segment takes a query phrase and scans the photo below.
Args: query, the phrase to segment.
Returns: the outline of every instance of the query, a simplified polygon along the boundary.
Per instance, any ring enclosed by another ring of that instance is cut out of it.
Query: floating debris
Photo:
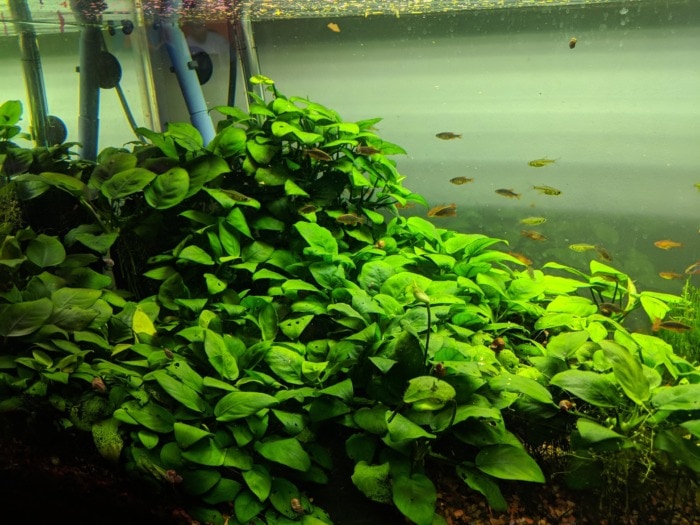
[[[326,27],[332,31],[333,32],[338,33],[341,31],[339,26],[338,24],[333,22],[329,22]]]
[[[570,49],[574,49],[576,45],[577,41],[577,38],[575,37],[570,38],[570,39],[568,44]]]
[[[459,134],[451,132],[441,132],[436,134],[436,137],[442,140],[451,140],[459,138],[460,139],[462,138],[462,134]]]
[[[668,250],[674,248],[679,248],[683,246],[683,244],[682,243],[671,240],[665,239],[666,240],[661,240],[654,242],[655,246],[661,249]]]
[[[541,193],[545,195],[549,195],[554,196],[560,195],[562,193],[561,190],[559,190],[550,186],[543,185],[541,186],[533,186],[533,189],[537,190]]]
[[[471,182],[473,182],[474,178],[469,178],[462,176],[458,177],[450,178],[449,182],[450,182],[455,185],[462,185]]]
[[[540,233],[532,230],[521,230],[521,235],[527,238],[537,241],[543,241],[547,240],[547,237]]]
[[[456,204],[452,203],[447,205],[439,205],[432,208],[428,211],[427,216],[430,217],[447,217],[456,216]]]
[[[528,163],[529,166],[534,167],[542,167],[555,163],[555,159],[552,159],[543,158],[539,159],[536,159],[529,162]]]
[[[498,189],[494,191],[499,195],[506,197],[520,199],[521,195],[515,192],[511,189]]]

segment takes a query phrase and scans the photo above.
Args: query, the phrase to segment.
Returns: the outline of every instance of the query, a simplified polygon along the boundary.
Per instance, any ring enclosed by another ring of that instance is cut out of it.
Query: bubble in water
[[[626,8],[622,8],[619,10],[619,14],[624,15],[625,15],[630,11]]]

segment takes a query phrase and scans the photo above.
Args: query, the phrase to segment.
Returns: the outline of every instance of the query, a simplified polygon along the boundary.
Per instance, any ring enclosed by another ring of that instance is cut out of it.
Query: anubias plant
[[[30,163],[9,173],[6,180],[23,206],[61,194],[73,199],[73,222],[53,235],[28,215],[1,240],[0,269],[5,287],[0,293],[0,408],[13,411],[50,403],[65,426],[90,431],[102,455],[161,486],[172,486],[189,499],[192,516],[210,523],[331,523],[331,517],[308,497],[317,483],[326,483],[338,447],[354,462],[352,481],[368,498],[392,505],[417,525],[445,522],[435,512],[434,465],[447,465],[496,509],[507,508],[498,480],[546,481],[527,440],[571,441],[593,463],[602,459],[599,442],[618,445],[613,452],[635,449],[643,459],[662,457],[696,472],[694,424],[686,410],[698,376],[694,368],[653,337],[630,334],[621,326],[627,314],[641,306],[653,319],[663,318],[677,297],[637,291],[620,271],[592,262],[590,275],[551,262],[553,275],[529,268],[497,248],[504,240],[440,229],[422,217],[400,217],[396,206],[426,200],[406,189],[390,155],[405,152],[380,138],[371,127],[380,119],[346,123],[336,112],[309,100],[282,95],[267,77],[251,79],[267,86],[271,102],[253,95],[249,113],[230,107],[214,108],[226,116],[210,145],[189,124],[171,124],[164,133],[138,130],[149,141],[102,151],[94,165],[77,160],[33,170]],[[13,118],[6,118],[4,148],[20,155],[19,146],[8,142],[19,118],[15,105]],[[592,374],[605,395],[588,391],[582,374]],[[517,416],[526,415],[540,433],[524,431]],[[575,410],[560,409],[564,397],[579,399]],[[323,439],[331,427],[337,440]]]

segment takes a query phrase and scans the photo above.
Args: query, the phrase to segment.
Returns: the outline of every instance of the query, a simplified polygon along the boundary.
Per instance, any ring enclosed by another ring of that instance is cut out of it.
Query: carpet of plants
[[[688,297],[641,290],[630,275],[594,259],[586,272],[553,261],[534,269],[507,253],[507,241],[478,234],[442,229],[418,215],[402,216],[399,208],[427,201],[404,186],[393,157],[406,151],[380,137],[373,127],[380,119],[349,122],[317,102],[281,94],[272,80],[259,76],[250,80],[265,87],[270,101],[252,94],[248,113],[230,106],[212,109],[225,116],[209,145],[189,123],[170,123],[162,134],[141,127],[134,143],[102,150],[95,163],[80,158],[73,142],[38,149],[20,146],[22,104],[9,100],[0,107],[0,411],[14,422],[4,433],[32,422],[88,444],[108,463],[158,498],[174,498],[190,522],[221,524],[329,524],[343,521],[321,505],[316,495],[345,482],[372,504],[414,524],[477,523],[474,513],[519,524],[513,513],[519,502],[516,487],[523,487],[534,503],[543,489],[566,502],[569,494],[592,494],[591,508],[620,524],[653,489],[693,504],[700,464],[700,380],[697,315]],[[684,327],[675,348],[658,332],[628,328],[631,319],[645,327]],[[468,515],[454,505],[452,490],[482,504]],[[693,321],[676,322],[681,311]]]

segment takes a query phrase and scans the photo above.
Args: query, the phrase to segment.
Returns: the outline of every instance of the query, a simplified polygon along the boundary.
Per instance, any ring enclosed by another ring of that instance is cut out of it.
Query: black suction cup
[[[193,61],[196,62],[196,71],[200,85],[203,85],[210,80],[213,72],[213,63],[208,53],[197,47],[190,47],[190,51]]]
[[[51,145],[62,144],[66,139],[68,134],[66,124],[59,118],[49,114],[46,118],[47,127],[46,128],[46,136],[48,144]]]
[[[99,88],[110,89],[115,87],[120,83],[122,72],[120,64],[117,58],[109,52],[101,51],[99,57],[97,65],[98,77]]]

